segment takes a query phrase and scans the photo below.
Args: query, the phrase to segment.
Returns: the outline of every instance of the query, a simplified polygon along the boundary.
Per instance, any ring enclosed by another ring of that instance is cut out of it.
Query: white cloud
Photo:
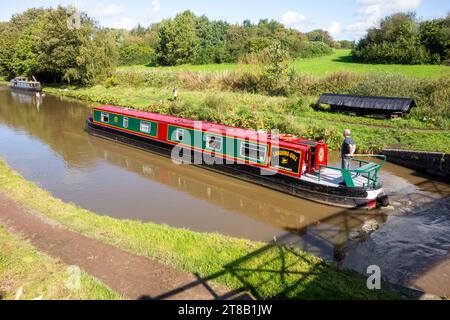
[[[357,0],[357,3],[359,3],[363,6],[357,12],[364,15],[385,15],[400,11],[413,10],[418,8],[421,4],[423,0]]]
[[[124,17],[119,20],[113,23],[112,26],[113,28],[131,30],[135,25],[133,21],[133,20],[127,17]]]
[[[303,21],[307,18],[295,11],[289,11],[282,15],[282,23],[288,25],[292,25],[301,21]]]
[[[95,7],[93,14],[94,16],[100,18],[107,18],[116,17],[121,15],[126,12],[126,8],[122,5],[112,4],[102,5],[104,4],[100,4]]]
[[[345,34],[347,38],[357,39],[365,35],[366,31],[370,28],[374,27],[383,17],[394,13],[408,11],[417,9],[422,4],[423,0],[355,0],[360,6],[356,12],[357,18],[355,22],[342,26],[341,27],[341,34]]]
[[[307,18],[299,13],[295,11],[287,11],[287,12],[283,14],[281,18],[281,22],[286,26],[292,28],[298,29],[299,30],[303,30],[308,24]]]
[[[151,4],[152,9],[152,13],[157,13],[159,12],[161,8],[160,1],[158,0],[153,0]]]
[[[336,21],[333,21],[327,30],[328,30],[330,34],[334,37],[336,37],[340,35],[342,30],[342,27],[340,23]]]

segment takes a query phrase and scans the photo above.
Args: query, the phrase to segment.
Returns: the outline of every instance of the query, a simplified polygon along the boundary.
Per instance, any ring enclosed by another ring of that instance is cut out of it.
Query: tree
[[[146,29],[140,24],[137,25],[139,26],[137,26],[130,31],[130,35],[139,37],[143,38],[144,37],[146,33]]]
[[[288,48],[290,54],[293,58],[297,58],[300,57],[300,52],[302,48],[302,44],[308,41],[308,37],[304,34],[298,31],[293,29],[288,29],[290,30],[286,30],[280,40],[283,46],[283,47]]]
[[[341,49],[353,49],[355,45],[356,44],[352,41],[346,40],[341,40],[339,41],[338,41],[340,45]]]
[[[0,72],[8,77],[12,77],[14,74],[12,63],[12,58],[14,54],[16,44],[19,37],[18,33],[13,31],[9,23],[4,24],[0,30]]]
[[[158,57],[158,62],[162,65],[177,65],[191,62],[192,58],[197,51],[200,44],[200,41],[196,33],[196,23],[194,15],[190,11],[186,11],[177,15],[173,20],[171,19],[165,20],[161,23],[159,31],[159,38],[160,40],[157,51]]]
[[[30,77],[37,71],[39,67],[38,62],[38,53],[35,45],[39,38],[42,31],[42,23],[38,23],[31,26],[25,31],[19,39],[16,45],[11,64],[13,73],[16,75]]]
[[[234,62],[238,61],[245,56],[248,52],[248,37],[247,30],[243,27],[236,25],[232,25],[228,30],[226,39],[226,49],[229,58],[229,62]]]
[[[373,63],[402,64],[419,64],[430,63],[432,60],[430,53],[420,39],[419,34],[419,24],[414,13],[397,13],[383,19],[378,27],[370,29],[365,37],[360,40],[353,52],[354,59],[364,62]]]
[[[160,24],[158,23],[153,23],[147,30],[145,34],[144,39],[145,44],[149,45],[155,52],[157,48],[160,40],[159,37],[159,30]]]
[[[27,10],[20,14],[13,15],[8,23],[2,23],[0,30],[0,71],[9,77],[13,77],[15,75],[13,61],[13,57],[20,38],[24,32],[28,30],[35,22],[39,18],[47,11],[44,9],[37,9],[33,8]],[[23,42],[19,44],[23,50],[26,44]],[[25,57],[28,59],[31,57]]]
[[[121,65],[156,64],[156,52],[146,40],[147,40],[144,32],[144,36],[136,36],[134,32],[130,32],[125,34],[122,40],[119,45],[119,64]]]
[[[429,50],[431,54],[439,57],[439,60],[450,60],[450,14],[445,18],[437,19],[426,21],[420,24],[419,31],[419,37],[422,44]]]
[[[116,65],[117,59],[116,35],[111,30],[99,28],[94,21],[84,13],[80,13],[81,21],[80,28],[69,28],[66,21],[70,13],[68,8],[60,6],[55,9],[30,9],[22,14],[13,16],[8,24],[2,26],[0,30],[0,54],[1,60],[0,65],[3,73],[11,77],[21,75],[31,76],[35,75],[42,80],[64,81],[70,83],[75,82],[85,84],[92,83],[112,72]]]
[[[80,52],[76,58],[76,67],[72,69],[74,73],[70,73],[71,70],[66,71],[64,78],[68,81],[78,81],[82,83],[89,84],[95,83],[113,72],[117,65],[118,54],[113,37],[105,30],[99,30],[95,31],[91,37],[83,37],[81,40]]]
[[[266,91],[270,94],[280,94],[279,90],[284,87],[282,85],[286,79],[289,63],[289,55],[286,49],[283,48],[281,42],[275,42],[264,51],[267,57],[268,64],[265,65],[263,75],[263,82],[265,86]]]
[[[86,13],[80,13],[81,24],[79,28],[68,28],[66,21],[69,13],[67,8],[60,6],[55,9],[51,9],[46,13],[45,18],[43,31],[40,38],[37,42],[36,47],[38,53],[38,61],[39,67],[38,71],[42,77],[55,81],[65,81],[71,83],[75,82],[85,84],[91,83],[109,74],[117,63],[118,55],[115,40],[112,35],[105,30],[100,29],[91,18],[88,17]]]
[[[227,60],[225,46],[229,24],[223,21],[211,21],[205,16],[196,18],[196,33],[199,40],[199,47],[195,57],[193,57],[193,61],[195,64],[220,63]]]
[[[333,38],[329,32],[322,29],[317,29],[310,32],[306,33],[307,37],[308,37],[309,41],[313,41],[322,42],[326,44],[331,47],[335,47],[335,42]]]

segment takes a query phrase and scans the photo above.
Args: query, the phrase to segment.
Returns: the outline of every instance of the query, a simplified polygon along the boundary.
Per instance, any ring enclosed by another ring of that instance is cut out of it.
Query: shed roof
[[[340,106],[352,108],[367,109],[371,109],[391,111],[404,112],[408,112],[411,108],[416,106],[414,99],[410,98],[381,97],[373,96],[362,96],[343,94],[322,94],[319,100],[319,104],[327,104],[335,106]]]

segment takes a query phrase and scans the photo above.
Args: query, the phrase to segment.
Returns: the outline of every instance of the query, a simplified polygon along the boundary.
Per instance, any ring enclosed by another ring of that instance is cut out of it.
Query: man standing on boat
[[[344,140],[341,148],[342,168],[343,169],[349,170],[350,166],[351,158],[356,150],[356,145],[352,138],[351,137],[351,132],[349,129],[345,129],[343,134],[344,136]]]

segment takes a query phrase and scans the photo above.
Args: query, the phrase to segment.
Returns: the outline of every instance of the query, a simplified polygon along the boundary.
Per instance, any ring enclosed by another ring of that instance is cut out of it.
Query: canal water
[[[84,131],[84,123],[89,110],[85,105],[70,99],[49,95],[40,98],[34,94],[12,91],[0,85],[0,157],[27,179],[50,191],[54,196],[101,214],[118,218],[157,222],[203,232],[217,232],[231,236],[267,242],[274,240],[296,246],[329,260],[333,260],[340,266],[365,273],[368,265],[379,265],[385,278],[393,282],[440,294],[450,295],[450,266],[449,262],[450,236],[449,199],[450,185],[393,164],[385,164],[381,176],[393,205],[387,208],[371,211],[350,210],[323,205],[290,196],[232,178],[187,165],[174,165],[170,159],[144,151],[91,136]]]

